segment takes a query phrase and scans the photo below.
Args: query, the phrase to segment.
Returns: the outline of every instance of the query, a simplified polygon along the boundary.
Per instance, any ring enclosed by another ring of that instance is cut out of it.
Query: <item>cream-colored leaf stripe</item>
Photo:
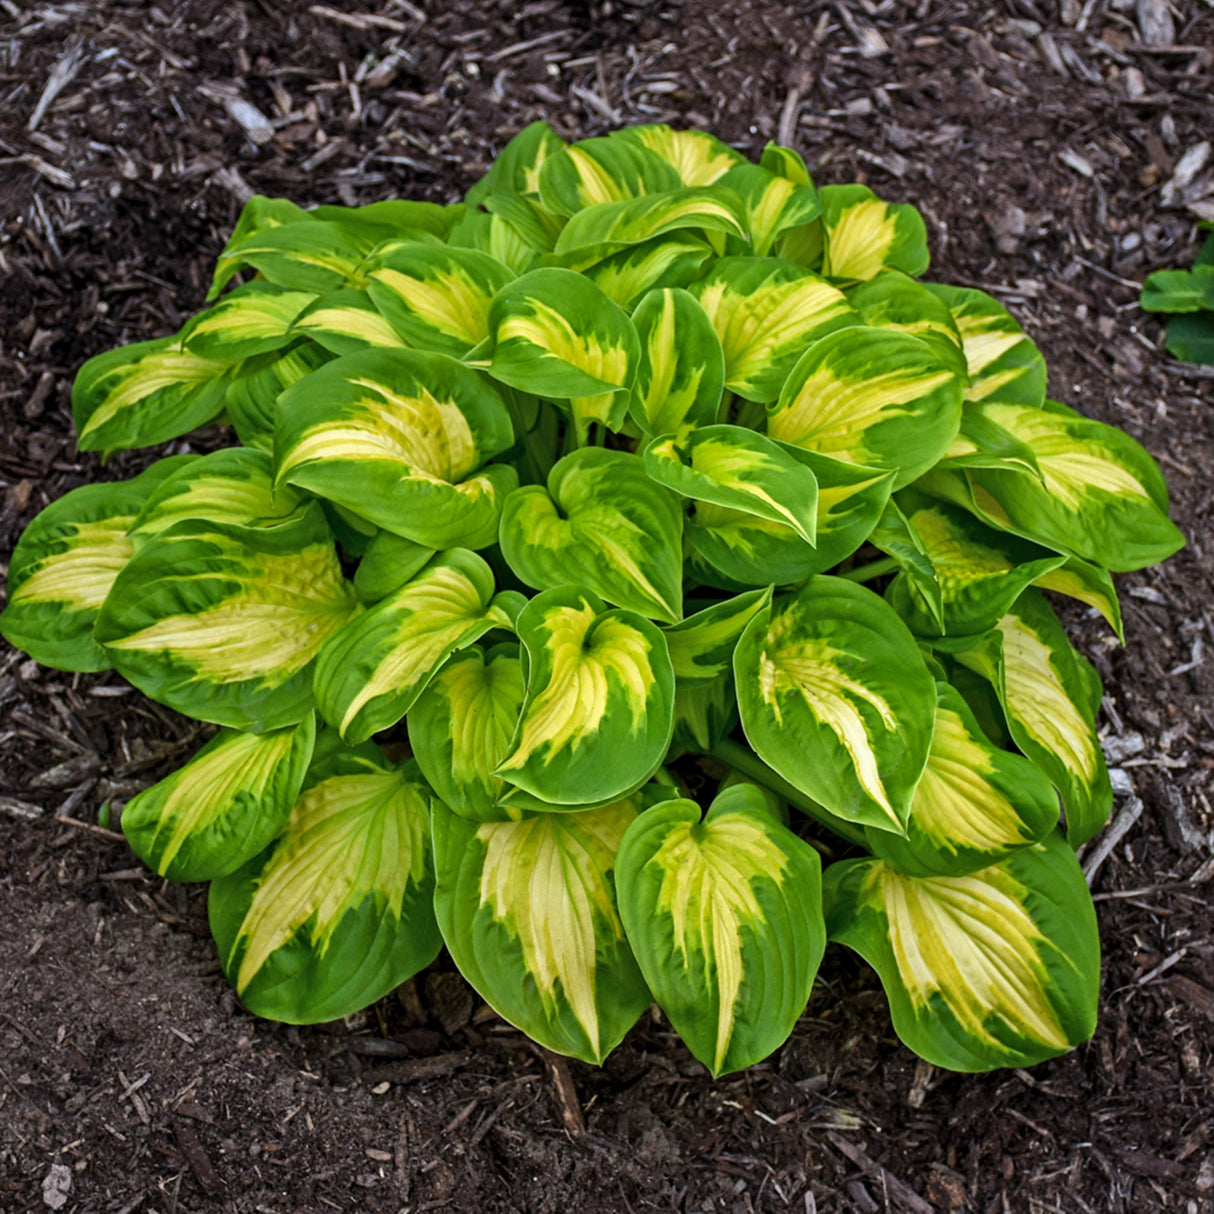
[[[39,559],[33,570],[10,595],[10,605],[50,602],[68,603],[73,611],[98,610],[103,603],[117,575],[134,553],[134,545],[126,534],[135,518],[131,516],[112,516],[98,521],[65,524],[62,534],[53,541],[56,547],[67,545],[60,550]]]
[[[421,791],[397,773],[334,776],[305,791],[294,809],[283,840],[256,881],[256,889],[235,939],[248,942],[234,985],[241,992],[274,954],[311,921],[309,934],[316,952],[323,957],[344,914],[375,896],[391,915],[399,917],[407,888],[420,882],[424,874],[429,815]]]
[[[1037,948],[1045,940],[1023,904],[1027,890],[998,865],[964,877],[906,878],[885,863],[875,863],[869,881],[888,919],[891,946],[901,979],[916,1013],[930,1016],[933,997],[939,997],[971,1039],[1000,1050],[1005,1047],[989,1026],[992,1017],[1054,1050],[1065,1051],[1071,1044],[1047,995],[1049,978]]]

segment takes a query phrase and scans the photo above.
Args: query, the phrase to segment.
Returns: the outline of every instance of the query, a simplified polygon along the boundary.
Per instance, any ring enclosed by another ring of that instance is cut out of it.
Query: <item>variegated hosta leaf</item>
[[[805,543],[815,544],[818,488],[813,472],[773,440],[740,426],[710,425],[694,429],[684,435],[666,435],[645,448],[644,467],[651,478],[686,497],[732,508],[790,527]]]
[[[777,144],[770,140],[765,146],[760,158],[760,165],[769,172],[782,177],[796,184],[813,188],[814,183],[803,157],[793,148]]]
[[[734,166],[747,163],[742,155],[714,136],[702,131],[676,130],[664,124],[647,124],[612,132],[610,138],[615,141],[636,143],[654,153],[674,167],[683,185],[688,187],[709,186],[717,182]]]
[[[487,653],[477,644],[452,656],[416,699],[407,716],[411,746],[424,775],[446,806],[460,816],[476,821],[518,819],[522,812],[497,804],[508,787],[494,771],[507,754],[525,697],[525,678],[517,644],[496,645]]]
[[[738,639],[751,618],[769,603],[771,592],[769,587],[744,593],[699,611],[677,624],[663,630],[675,675],[674,745],[708,753],[730,732],[736,722],[736,696],[734,686],[732,657]]]
[[[261,228],[233,238],[224,249],[217,266],[217,276],[248,268],[255,270],[269,283],[291,290],[321,294],[343,286],[364,287],[365,281],[360,272],[365,257],[380,241],[392,235],[389,227],[372,227],[315,218],[315,213],[307,213],[302,220],[271,228]],[[438,237],[418,233],[424,240],[437,241]]]
[[[159,875],[175,881],[206,881],[229,875],[263,850],[283,829],[300,793],[316,740],[315,716],[310,712],[298,726],[260,734],[223,730],[181,768],[128,801],[120,818],[123,833],[139,858]]]
[[[246,448],[226,448],[190,460],[162,480],[148,496],[130,530],[131,539],[137,544],[185,520],[200,520],[237,526],[273,527],[300,516],[307,508],[307,498],[289,486],[274,487],[272,460],[265,452]]]
[[[612,875],[621,838],[637,812],[632,799],[574,813],[540,813],[517,821],[476,823],[452,814],[437,800],[432,807],[437,881],[435,908],[446,945],[463,976],[500,1015],[549,1049],[599,1065],[647,1008],[651,997],[626,940],[617,908]]]
[[[401,348],[406,344],[388,321],[375,307],[367,291],[340,288],[317,298],[296,317],[292,331],[292,335],[310,337],[326,350],[338,355],[344,355],[371,348]]]
[[[238,248],[252,234],[271,230],[285,224],[309,221],[309,213],[290,200],[254,195],[243,207],[226,246],[219,256],[207,297],[208,301],[215,299],[241,267],[241,261],[229,254],[229,249]]]
[[[8,565],[7,606],[0,615],[0,635],[45,666],[69,671],[98,671],[111,667],[109,655],[93,638],[94,623],[115,579],[134,554],[135,544],[128,534],[146,500],[165,478],[194,459],[186,455],[159,461],[131,481],[82,486],[67,493],[41,511],[22,533]]]
[[[1007,309],[981,290],[931,283],[924,286],[949,307],[961,336],[970,379],[965,399],[972,402],[1007,403],[1038,406],[1044,401],[1046,387],[1046,367],[1040,352]]]
[[[1137,569],[1164,560],[1184,544],[1183,536],[1169,519],[1167,486],[1155,461],[1135,440],[1121,430],[1084,417],[1056,402],[1047,401],[1041,409],[1017,404],[986,404],[983,413],[1034,449],[1043,481],[1021,472],[981,468],[967,469],[976,503],[988,520],[1055,548],[1089,559],[1117,572]]]
[[[632,317],[640,342],[640,355],[629,414],[645,434],[652,436],[676,433],[685,427],[710,425],[716,421],[724,387],[724,354],[712,322],[695,297],[685,290],[671,288],[652,291],[642,299]]]
[[[108,351],[89,359],[78,373],[72,388],[72,407],[80,450],[109,451],[154,445],[182,435],[214,419],[222,411],[231,362],[202,357],[182,349],[180,338],[176,336],[133,344]]]
[[[977,468],[986,467],[1018,470],[1026,472],[1041,481],[1042,475],[1035,452],[1030,445],[993,421],[981,407],[964,407],[959,432],[942,459],[936,464],[935,469]]]
[[[777,238],[773,252],[777,256],[821,273],[823,256],[823,235],[820,217],[809,222],[783,231]],[[803,158],[794,149],[770,143],[764,149],[760,162],[762,168],[799,186],[814,188],[814,183]]]
[[[608,297],[627,311],[633,312],[648,292],[668,288],[685,288],[701,276],[706,262],[713,257],[713,250],[702,239],[687,233],[676,233],[613,254],[585,269],[584,275],[597,285]],[[642,335],[642,359],[644,355],[644,339]]]
[[[894,473],[860,467],[793,446],[782,448],[813,473],[818,483],[816,546],[811,546],[786,525],[711,503],[698,503],[686,530],[693,547],[692,562],[696,576],[714,585],[721,584],[711,574],[712,569],[736,586],[786,585],[800,582],[809,576],[832,568],[862,545],[879,520],[889,498]]]
[[[832,331],[857,324],[860,319],[839,290],[819,276],[795,264],[775,258],[726,257],[718,260],[709,274],[694,285],[693,291],[713,322],[724,351],[726,387],[748,400],[767,402],[775,400],[795,363],[811,344]]]
[[[1073,598],[1098,611],[1124,644],[1124,635],[1119,601],[1112,577],[1104,568],[1077,557],[1068,557],[1064,564],[1034,579],[1033,584],[1042,589]]]
[[[538,195],[540,166],[547,157],[565,146],[564,142],[546,122],[538,121],[531,123],[511,139],[495,159],[491,168],[464,196],[469,207],[482,202],[490,195],[503,192],[524,195]]]
[[[510,615],[499,605],[493,605],[494,579],[488,564],[474,553],[456,548],[434,559],[413,579],[332,635],[321,649],[315,669],[315,696],[321,716],[350,743],[359,743],[400,720],[440,665],[454,650],[470,644],[494,627],[510,627]]]
[[[329,361],[331,355],[316,343],[302,342],[280,355],[269,355],[250,360],[233,369],[224,394],[224,404],[241,444],[269,452],[272,448],[277,415],[278,399],[284,390]]]
[[[342,1017],[371,1004],[434,960],[442,944],[433,909],[434,873],[430,844],[429,791],[413,763],[394,769],[370,746],[354,751],[329,745],[322,739],[302,792],[281,835],[272,846],[235,873],[211,883],[208,913],[224,971],[245,1006],[256,1015],[291,1023],[314,1023]]]
[[[568,269],[550,268],[528,272],[498,292],[491,305],[488,320],[492,376],[513,387],[542,396],[572,401],[571,408],[581,433],[594,420],[616,430],[623,419],[639,355],[638,337],[629,316],[584,276]]]
[[[280,349],[293,339],[290,329],[297,316],[317,297],[308,291],[292,291],[264,282],[253,282],[235,289],[211,307],[188,322],[181,334],[182,347],[189,353],[198,357],[223,362],[232,362]]]
[[[927,270],[929,262],[925,224],[920,214],[911,204],[888,204],[864,185],[828,185],[820,190],[825,249],[823,273],[828,278],[853,281],[871,279],[884,268],[898,269],[916,278]]]
[[[775,405],[768,408],[768,433],[772,438],[861,466],[896,470],[895,488],[907,484],[927,470],[948,450],[960,427],[963,383],[930,345],[901,332],[864,326],[832,334],[815,343],[794,366]]]
[[[683,183],[676,169],[659,155],[636,141],[604,137],[583,140],[552,153],[544,161],[539,170],[539,195],[542,206],[553,215],[568,217],[591,205],[634,198],[644,195],[678,189]]]
[[[554,249],[560,264],[572,269],[581,269],[625,248],[684,230],[721,233],[744,239],[747,234],[745,215],[734,192],[714,187],[681,188],[613,202],[595,204],[576,213],[563,228]]]
[[[609,610],[594,594],[572,587],[541,592],[520,613],[515,628],[527,652],[527,694],[509,752],[495,770],[510,784],[553,806],[579,806],[604,802],[634,792],[653,774],[664,757],[671,738],[674,676],[664,636],[652,623],[633,611]]]
[[[943,596],[939,577],[923,542],[896,500],[891,498],[868,540],[872,545],[894,559],[902,573],[895,581],[905,593],[908,611],[899,612],[905,622],[933,636],[944,632]],[[887,592],[887,601],[892,601],[892,594]],[[921,618],[913,621],[915,615]]]
[[[576,582],[615,604],[669,623],[682,618],[681,513],[676,496],[647,476],[642,459],[634,454],[587,446],[561,459],[549,473],[547,490],[537,484],[520,487],[506,499],[499,540],[508,565],[523,582],[539,589],[553,589]]]
[[[1096,1022],[1101,948],[1094,909],[1079,864],[1057,834],[990,867],[965,876],[906,877],[881,860],[852,860],[830,866],[823,880],[829,938],[854,948],[876,969],[889,1000],[894,1027],[901,1039],[925,1060],[947,1069],[972,1072],[1030,1065],[1065,1052],[1090,1037]]]
[[[448,248],[473,251],[491,258],[517,275],[536,268],[544,254],[550,252],[554,241],[539,224],[534,222],[519,226],[520,215],[497,213],[505,199],[509,199],[528,209],[528,218],[537,219],[540,214],[547,215],[538,204],[517,195],[497,194],[485,200],[496,208],[492,213],[470,209],[452,229]]]
[[[739,640],[734,657],[740,712],[746,736],[756,753],[789,782],[841,818],[903,835],[914,791],[927,760],[935,715],[935,683],[910,632],[890,607],[871,591],[842,579],[822,576],[810,579],[802,589],[755,616]]]
[[[409,582],[435,556],[435,550],[382,530],[372,538],[360,560],[353,581],[359,601],[366,605],[374,605]]]
[[[1052,609],[1038,591],[1029,588],[999,622],[987,644],[957,654],[957,660],[987,678],[997,690],[1015,744],[1048,776],[1063,798],[1068,839],[1076,849],[1094,835],[1107,821],[1112,805],[1111,784],[1093,721],[1101,698],[1101,683],[1090,663],[1075,651]]]
[[[510,269],[484,252],[443,246],[410,245],[375,260],[369,268],[367,290],[373,304],[409,345],[461,358],[489,336],[488,319],[490,300],[516,276]]]
[[[847,288],[844,293],[866,325],[905,333],[918,338],[931,346],[942,362],[949,366],[967,383],[968,367],[959,330],[948,306],[925,285],[897,269],[884,269],[872,278]]]
[[[351,586],[343,578],[330,529],[318,507],[272,529],[187,520],[143,542],[116,579],[95,624],[95,635],[120,673],[151,698],[194,718],[256,732],[296,723],[312,711],[312,663],[323,642],[359,609]]]
[[[1059,801],[1049,781],[1030,760],[995,746],[983,733],[961,693],[946,683],[937,682],[938,701],[929,759],[914,795],[905,840],[880,830],[866,832],[872,851],[905,875],[961,875],[991,865],[1011,852],[1043,840],[1059,823]]]
[[[532,197],[509,192],[492,193],[484,199],[484,205],[494,218],[503,220],[537,253],[547,254],[552,252],[565,221],[561,218],[550,214]],[[512,259],[504,262],[514,268]],[[496,257],[491,246],[487,251]]]
[[[744,221],[751,249],[756,256],[767,256],[772,254],[778,238],[785,231],[808,224],[819,216],[821,207],[816,191],[807,184],[799,184],[757,165],[746,163],[737,166],[721,179],[720,185],[736,193],[742,203]]]
[[[495,540],[502,499],[518,481],[514,469],[505,465],[482,466],[513,443],[513,430],[507,409],[499,394],[476,372],[445,355],[409,350],[381,350],[349,355],[335,360],[289,389],[280,400],[275,445],[278,480],[301,486],[394,533],[433,548],[486,546]]]
[[[1010,533],[993,530],[971,514],[950,503],[923,495],[911,488],[898,496],[910,532],[926,557],[939,590],[941,612],[926,611],[921,588],[904,578],[895,579],[886,597],[914,631],[923,635],[965,636],[983,634],[992,629],[1030,583],[1065,563],[1066,557]],[[885,550],[878,536],[873,541]]]
[[[757,786],[742,784],[720,793],[702,822],[698,804],[682,799],[664,802],[644,812],[629,827],[617,855],[616,882],[621,917],[646,983],[693,1054],[716,1076],[743,1068],[763,1059],[785,1041],[806,1005],[825,946],[819,855],[777,820]]]

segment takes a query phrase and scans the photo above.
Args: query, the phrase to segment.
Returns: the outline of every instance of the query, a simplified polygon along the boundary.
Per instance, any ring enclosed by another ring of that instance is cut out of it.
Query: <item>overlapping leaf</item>
[[[903,835],[915,787],[927,761],[937,703],[934,682],[909,631],[892,609],[870,590],[839,578],[814,577],[796,594],[755,615],[737,645],[734,662],[742,722],[748,741],[760,757],[797,788],[841,818]]]
[[[306,336],[314,339],[320,347],[338,355],[348,354],[371,348],[400,348],[406,344],[395,329],[374,305],[367,291],[344,287],[318,297],[297,316],[292,327],[292,337]]]
[[[259,1016],[294,1023],[313,1023],[343,1017],[379,999],[433,960],[442,944],[433,909],[434,878],[427,789],[414,764],[394,769],[372,745],[353,751],[324,739],[285,827],[272,846],[237,871],[212,883],[207,910],[225,974],[247,1008]]]
[[[1100,947],[1094,909],[1077,860],[1057,834],[989,867],[965,876],[907,877],[880,860],[850,860],[829,867],[823,881],[829,937],[856,950],[877,970],[889,1000],[895,1031],[916,1053],[935,1065],[968,1072],[1030,1065],[1067,1051],[1092,1035],[1097,1011]]]
[[[822,273],[829,278],[848,281],[869,280],[886,268],[901,270],[914,277],[924,273],[929,263],[925,225],[919,212],[912,205],[887,203],[863,185],[834,185],[821,188],[820,194],[825,251]]]
[[[349,355],[335,360],[293,386],[281,397],[275,447],[278,480],[303,487],[396,534],[433,548],[486,546],[495,539],[502,498],[518,481],[513,469],[505,465],[482,466],[513,443],[513,431],[508,411],[499,394],[474,371],[443,355],[410,350],[381,350]]]
[[[528,795],[555,806],[580,806],[603,802],[629,794],[642,785],[660,765],[671,739],[674,675],[664,636],[652,623],[635,612],[608,608],[595,595],[572,586],[538,593],[520,613],[515,627],[527,653],[527,694],[508,754],[498,765],[495,773]]]
[[[631,127],[611,133],[614,141],[635,143],[660,157],[674,168],[684,186],[691,187],[714,185],[734,166],[747,163],[744,157],[719,139],[706,132],[690,130],[676,130],[665,124],[649,124]]]
[[[663,802],[638,817],[625,834],[617,860],[616,882],[621,916],[645,981],[691,1051],[716,1075],[740,1069],[766,1057],[785,1040],[805,1007],[826,944],[821,905],[821,867],[816,852],[773,817],[763,793],[754,785],[738,785],[718,795],[703,822],[698,804],[682,799]]]
[[[540,166],[538,180],[540,200],[545,209],[554,215],[568,217],[588,206],[636,198],[644,195],[677,189],[684,184],[673,165],[639,141],[603,137],[583,140],[549,154]]]

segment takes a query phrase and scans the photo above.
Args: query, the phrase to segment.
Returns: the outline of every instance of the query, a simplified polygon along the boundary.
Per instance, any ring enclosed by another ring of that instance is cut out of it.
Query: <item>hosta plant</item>
[[[1197,226],[1207,234],[1191,270],[1160,270],[1150,275],[1144,282],[1139,305],[1146,311],[1172,314],[1166,326],[1165,348],[1179,360],[1214,365],[1214,222],[1206,221]]]
[[[796,152],[770,145],[756,165],[710,135],[649,125],[567,145],[540,122],[522,131],[459,205],[388,201],[353,209],[253,198],[218,261],[210,305],[179,332],[99,355],[80,371],[72,398],[81,448],[103,452],[159,444],[220,421],[236,445],[161,459],[132,481],[77,488],[36,517],[12,556],[3,635],[43,663],[76,672],[112,668],[156,701],[220,729],[184,766],[126,804],[120,824],[141,860],[168,879],[210,881],[209,915],[225,973],[249,1010],[273,1019],[307,1023],[352,1014],[434,961],[441,947],[496,1012],[551,1049],[599,1063],[654,1001],[714,1075],[748,1066],[780,1046],[805,1008],[827,941],[846,943],[880,974],[899,1036],[928,1061],[962,1071],[1026,1065],[1068,1050],[1093,1032],[1099,971],[1097,920],[1075,853],[1107,820],[1112,792],[1095,730],[1100,680],[1064,634],[1051,595],[1078,600],[1121,631],[1111,574],[1163,560],[1180,545],[1158,467],[1134,440],[1047,397],[1044,361],[1012,315],[983,291],[926,283],[926,227],[916,210],[857,185],[815,186]]]

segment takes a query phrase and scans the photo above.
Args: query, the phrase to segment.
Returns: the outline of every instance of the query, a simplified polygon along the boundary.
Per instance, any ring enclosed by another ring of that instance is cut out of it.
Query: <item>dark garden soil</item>
[[[1047,354],[1053,395],[1140,438],[1162,463],[1190,546],[1162,568],[1122,577],[1127,647],[1080,612],[1068,619],[1106,681],[1105,742],[1120,790],[1111,830],[1086,852],[1106,947],[1101,1022],[1092,1043],[1034,1071],[958,1077],[923,1066],[894,1039],[880,985],[851,955],[831,949],[808,1011],[788,1044],[764,1064],[714,1083],[655,1015],[647,1015],[602,1069],[552,1062],[483,1006],[444,962],[348,1023],[300,1029],[252,1020],[225,987],[208,938],[203,887],[171,887],[142,871],[120,838],[96,826],[100,805],[117,806],[199,746],[199,728],[132,693],[114,676],[64,677],[0,648],[0,1211],[55,1209],[90,1212],[537,1211],[1062,1212],[1214,1211],[1214,539],[1214,377],[1167,360],[1156,321],[1136,309],[1136,285],[1150,269],[1192,260],[1197,213],[1214,212],[1214,183],[1186,152],[1214,133],[1214,8],[1203,0],[1044,0],[794,3],[771,0],[384,0],[326,5],[280,0],[0,0],[0,554],[45,503],[84,481],[130,476],[153,452],[100,461],[74,452],[68,404],[71,376],[88,355],[172,330],[201,305],[210,266],[243,201],[254,192],[349,205],[394,195],[454,201],[522,124],[541,116],[571,138],[642,120],[706,126],[752,155],[771,137],[800,148],[820,183],[860,180],[925,212],[939,280],[988,288],[1011,307]]]

